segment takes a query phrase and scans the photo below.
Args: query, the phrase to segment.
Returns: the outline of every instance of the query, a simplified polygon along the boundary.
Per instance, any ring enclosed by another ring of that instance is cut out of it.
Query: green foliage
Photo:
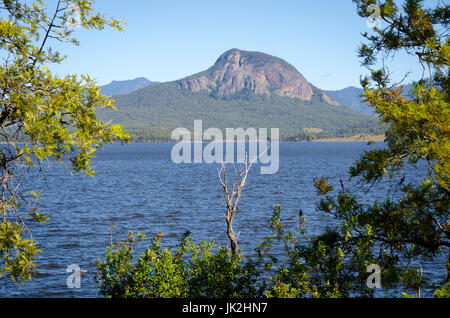
[[[31,273],[35,267],[33,260],[36,256],[37,253],[42,252],[36,246],[34,241],[23,239],[22,235],[27,233],[17,224],[13,224],[6,222],[2,222],[0,225],[0,279],[6,275],[16,282],[23,282],[28,279],[32,279]]]
[[[441,3],[434,9],[425,9],[421,0],[406,0],[402,7],[391,1],[355,0],[360,16],[367,17],[373,12],[367,10],[370,5],[379,3],[384,27],[363,35],[368,42],[361,45],[359,53],[364,65],[371,71],[371,77],[362,79],[365,101],[372,107],[387,128],[387,148],[367,152],[349,169],[350,176],[371,185],[387,177],[395,177],[406,164],[415,165],[420,161],[427,164],[427,177],[420,183],[410,184],[405,176],[397,183],[397,195],[386,198],[384,202],[375,202],[369,205],[363,204],[341,183],[341,189],[336,196],[327,195],[333,188],[325,178],[315,179],[315,185],[319,194],[325,196],[317,205],[318,210],[331,216],[337,228],[310,239],[303,231],[304,222],[301,222],[300,239],[284,231],[279,219],[279,211],[275,212],[277,222],[271,221],[279,240],[284,243],[288,263],[278,266],[269,295],[289,296],[292,292],[298,296],[315,297],[370,296],[372,291],[365,288],[365,270],[370,263],[380,265],[382,286],[386,291],[401,297],[421,297],[421,290],[429,285],[426,277],[418,274],[418,268],[410,265],[425,260],[433,260],[448,252],[450,245],[449,217],[450,205],[449,181],[450,169],[450,145],[449,68],[450,52],[448,31],[450,6]],[[414,84],[408,95],[403,96],[403,86],[391,85],[386,59],[401,50],[418,57],[429,77]],[[442,287],[436,290],[435,297],[448,297],[448,276]],[[269,238],[263,245],[266,250],[273,245],[273,238]],[[375,68],[380,55],[382,59],[382,69]],[[412,296],[397,290],[414,291]]]
[[[450,263],[449,261],[446,265],[447,271],[447,282],[445,283],[439,288],[435,290],[434,295],[437,298],[450,298]]]
[[[420,184],[410,184],[406,176],[397,183],[399,194],[395,197],[363,208],[351,195],[347,194],[355,204],[349,209],[343,209],[338,201],[329,198],[320,204],[320,208],[345,221],[345,226],[351,225],[353,239],[361,236],[360,231],[365,227],[370,227],[373,241],[379,249],[378,262],[389,264],[391,281],[399,282],[407,289],[415,289],[417,297],[425,282],[417,277],[416,269],[402,266],[401,261],[411,262],[423,259],[433,259],[446,252],[450,246],[449,224],[450,198],[449,188],[450,166],[450,126],[449,87],[450,43],[448,29],[450,22],[450,6],[442,2],[433,8],[425,8],[422,0],[405,0],[401,6],[392,0],[386,1],[355,0],[360,16],[367,17],[371,14],[366,10],[370,4],[377,3],[381,8],[382,27],[363,35],[367,41],[361,45],[359,53],[364,65],[371,71],[371,77],[362,79],[366,100],[387,127],[387,149],[366,152],[350,170],[350,175],[372,185],[386,177],[395,177],[406,164],[415,165],[420,161],[427,164],[427,176]],[[391,83],[386,60],[401,51],[416,57],[424,70],[422,79],[415,83],[407,96],[402,96],[403,86]],[[448,276],[441,293],[445,294]],[[376,68],[378,61],[384,68]],[[355,231],[360,234],[353,237]]]
[[[444,286],[439,289],[436,290],[434,294],[436,298],[450,298],[450,282],[447,282]]]
[[[314,182],[314,185],[317,190],[319,195],[324,195],[333,190],[335,188],[328,183],[328,179],[326,178],[316,178]]]
[[[442,253],[442,247],[447,244],[448,240],[437,224],[448,217],[449,202],[443,201],[438,203],[439,207],[430,204],[426,199],[418,206],[419,202],[416,197],[412,197],[409,193],[397,202],[387,199],[382,203],[376,202],[368,206],[359,203],[355,196],[347,192],[341,191],[336,198],[327,197],[318,203],[318,209],[333,216],[341,225],[339,230],[341,234],[339,246],[351,246],[351,254],[359,254],[363,250],[366,254],[366,258],[371,259],[373,263],[381,266],[383,287],[387,289],[399,287],[416,290],[425,286],[426,278],[418,280],[412,273],[417,273],[417,268],[411,266],[414,260],[431,259]],[[436,217],[436,223],[431,220]],[[411,189],[412,193],[418,189]]]
[[[365,89],[365,99],[388,128],[387,137],[389,148],[385,153],[369,153],[361,159],[351,173],[355,176],[370,171],[370,175],[366,175],[367,180],[375,181],[385,174],[385,170],[395,173],[405,160],[413,164],[424,158],[429,164],[430,174],[437,183],[448,191],[450,174],[450,126],[449,90],[450,40],[448,32],[450,5],[440,4],[433,9],[425,8],[421,0],[406,0],[401,7],[392,1],[381,1],[382,13],[381,17],[386,26],[380,29],[375,29],[373,34],[363,34],[367,42],[361,46],[359,54],[364,64],[371,72],[371,77],[362,79],[362,84]],[[386,59],[401,51],[415,56],[427,75],[427,79],[423,78],[414,84],[409,96],[402,96],[403,86],[390,84]],[[360,16],[368,17],[369,13],[365,11],[368,5],[376,1],[362,0],[354,0],[358,7]],[[383,68],[377,70],[376,65],[379,60],[381,55]]]
[[[187,232],[175,252],[168,248],[163,248],[160,243],[162,237],[161,233],[151,240],[150,246],[133,264],[133,252],[137,241],[134,234],[130,233],[127,241],[116,246],[110,246],[103,262],[97,261],[98,274],[97,279],[101,294],[106,297],[121,298],[140,298],[144,297],[159,298],[169,297],[224,298],[230,298],[257,297],[258,291],[256,282],[259,274],[255,264],[249,262],[244,265],[242,256],[235,257],[228,249],[220,247],[214,252],[214,241],[207,242],[203,241],[197,246],[193,243],[192,237]],[[138,239],[143,239],[142,234]]]
[[[372,296],[373,290],[367,288],[366,283],[367,276],[366,269],[373,259],[369,248],[368,239],[360,241],[358,246],[354,246],[346,239],[345,234],[329,229],[321,235],[316,237],[308,236],[305,229],[305,219],[301,218],[297,234],[285,230],[282,224],[280,206],[276,206],[271,221],[271,227],[274,232],[275,236],[266,238],[258,248],[259,257],[265,268],[273,269],[275,273],[271,276],[265,292],[266,297],[310,297],[319,298],[323,297],[330,298],[355,296]],[[270,252],[274,245],[275,241],[281,243],[285,252],[282,260],[271,256]]]
[[[5,237],[4,243],[0,248],[2,277],[10,276],[13,280],[29,278],[34,267],[34,258],[38,250],[34,241],[20,238],[29,232],[26,223],[26,217],[39,222],[44,222],[48,219],[34,208],[28,209],[29,195],[19,192],[21,182],[26,178],[26,169],[40,165],[43,161],[51,159],[68,166],[75,172],[84,172],[90,175],[94,174],[91,165],[93,153],[105,143],[110,143],[116,140],[128,141],[129,136],[123,133],[120,126],[104,123],[97,119],[95,112],[102,108],[114,109],[114,103],[111,99],[100,94],[100,90],[89,76],[68,75],[61,77],[49,71],[48,65],[62,62],[65,58],[50,47],[49,42],[55,40],[79,45],[78,41],[73,37],[74,28],[67,26],[74,22],[68,7],[75,5],[79,8],[81,28],[102,30],[107,25],[121,31],[121,22],[114,19],[108,19],[93,10],[93,0],[61,0],[56,2],[56,7],[52,13],[43,1],[34,1],[2,0],[0,4],[0,50],[4,58],[0,68],[0,134],[3,142],[0,152],[0,168],[1,188],[0,211],[1,216],[0,235]],[[20,140],[27,140],[24,144],[16,143]],[[38,197],[34,192],[34,200]]]

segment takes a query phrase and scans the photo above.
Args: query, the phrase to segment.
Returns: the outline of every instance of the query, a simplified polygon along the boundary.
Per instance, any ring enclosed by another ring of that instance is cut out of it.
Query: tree
[[[366,268],[373,263],[381,268],[381,281],[384,289],[395,293],[395,288],[400,287],[405,291],[412,290],[417,297],[421,297],[421,290],[427,283],[426,277],[421,277],[414,265],[425,259],[439,262],[440,256],[450,257],[450,200],[449,185],[450,163],[450,128],[449,85],[450,41],[449,36],[450,6],[441,2],[434,8],[425,8],[421,0],[405,0],[401,6],[393,1],[355,0],[360,17],[372,17],[374,4],[380,8],[380,26],[363,34],[365,41],[359,49],[359,56],[371,75],[362,79],[361,83],[365,90],[364,99],[375,111],[382,122],[387,128],[385,148],[366,152],[350,169],[349,174],[361,184],[371,186],[384,179],[389,178],[397,183],[396,195],[391,193],[383,202],[375,202],[369,205],[361,203],[354,191],[344,187],[343,181],[336,197],[329,194],[334,188],[325,178],[317,179],[315,185],[321,198],[316,210],[329,214],[340,225],[314,238],[307,237],[301,227],[302,241],[290,232],[283,231],[279,212],[274,215],[272,226],[279,241],[284,242],[288,263],[279,265],[268,292],[272,296],[314,296],[323,297],[372,295],[365,285]],[[423,68],[422,78],[416,82],[408,96],[402,95],[404,87],[398,83],[393,83],[388,67],[390,59],[400,51],[414,57]],[[401,171],[406,165],[421,170],[426,165],[422,182],[417,183],[415,177],[401,177]],[[450,297],[450,273],[435,292],[436,297]],[[260,254],[267,254],[274,241],[274,237],[268,237],[261,246]],[[450,271],[450,259],[445,265]]]
[[[241,197],[241,193],[245,185],[247,178],[249,172],[253,164],[257,158],[253,162],[248,163],[248,157],[239,171],[235,165],[233,165],[234,171],[234,179],[230,192],[229,186],[227,180],[227,170],[226,165],[227,164],[223,163],[220,170],[218,170],[218,176],[219,180],[224,192],[224,196],[226,204],[227,211],[224,215],[227,226],[227,236],[230,242],[230,246],[232,251],[235,256],[238,256],[239,252],[238,241],[238,237],[235,233],[233,227],[233,222],[237,212],[237,205]]]
[[[363,33],[364,41],[358,52],[363,64],[370,70],[370,76],[362,79],[361,83],[365,90],[363,97],[374,110],[387,128],[386,138],[387,148],[366,152],[350,170],[350,176],[371,185],[385,178],[399,177],[402,168],[407,164],[421,170],[420,164],[427,164],[423,181],[419,184],[407,176],[398,181],[399,195],[389,197],[383,202],[376,202],[370,206],[360,204],[353,193],[343,188],[336,199],[327,196],[328,191],[321,191],[326,198],[320,202],[319,209],[331,214],[343,222],[340,238],[343,244],[353,242],[355,250],[364,242],[371,242],[374,259],[381,265],[386,288],[399,282],[407,289],[411,287],[418,293],[423,280],[412,274],[410,261],[424,259],[434,259],[444,253],[449,253],[450,241],[450,195],[449,191],[450,161],[450,126],[449,88],[450,40],[449,36],[450,6],[441,2],[434,8],[425,8],[422,0],[406,0],[400,5],[393,1],[354,0],[357,6],[359,15],[366,18],[371,15],[370,5],[379,5],[382,23],[371,32]],[[404,96],[402,84],[392,83],[388,60],[400,52],[415,57],[423,69],[422,78],[416,82],[408,96]]]
[[[431,180],[447,191],[449,190],[450,161],[449,128],[449,95],[450,81],[449,77],[450,41],[449,34],[450,6],[445,4],[439,5],[433,9],[424,8],[421,0],[408,0],[400,7],[390,0],[379,4],[381,11],[381,17],[386,25],[383,29],[375,29],[373,34],[364,33],[363,37],[368,41],[359,48],[359,55],[362,59],[362,63],[371,71],[371,78],[362,78],[362,84],[365,89],[365,99],[388,127],[387,136],[389,151],[371,152],[361,160],[350,173],[363,176],[366,182],[376,181],[384,175],[383,171],[395,172],[397,168],[401,168],[405,159],[414,164],[420,159],[425,159],[430,165],[429,176]],[[391,83],[386,61],[400,51],[415,57],[423,69],[422,78],[414,85],[409,97],[402,96],[403,87]],[[367,7],[376,1],[354,0],[362,17],[368,17]],[[376,70],[377,62],[382,63],[383,68]]]
[[[30,197],[39,198],[39,193],[21,193],[20,185],[27,177],[26,172],[30,169],[38,169],[44,160],[54,160],[69,167],[73,172],[84,172],[91,176],[95,173],[90,166],[94,152],[105,143],[110,143],[116,140],[125,141],[129,140],[129,136],[123,133],[120,125],[113,125],[99,121],[96,116],[96,111],[102,108],[114,108],[114,101],[100,94],[100,90],[88,75],[68,75],[63,78],[49,71],[48,65],[62,62],[66,58],[51,48],[50,43],[54,41],[78,45],[79,43],[73,35],[76,27],[101,30],[107,25],[121,31],[123,22],[96,13],[93,8],[93,0],[58,0],[53,11],[42,1],[1,0],[0,5],[0,47],[3,59],[0,69],[0,133],[3,143],[0,149],[0,177],[1,187],[0,214],[2,219],[0,225],[0,278],[9,277],[15,281],[31,280],[33,270],[36,265],[34,259],[39,250],[26,223],[31,221],[44,222],[48,219],[33,206],[29,209]],[[26,143],[16,143],[25,139]]]

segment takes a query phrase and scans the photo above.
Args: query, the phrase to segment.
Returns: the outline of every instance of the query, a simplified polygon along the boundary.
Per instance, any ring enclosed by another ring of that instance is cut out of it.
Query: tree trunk
[[[239,250],[236,236],[232,227],[232,220],[230,221],[227,220],[227,235],[229,239],[232,252],[234,256],[238,256],[239,252]]]

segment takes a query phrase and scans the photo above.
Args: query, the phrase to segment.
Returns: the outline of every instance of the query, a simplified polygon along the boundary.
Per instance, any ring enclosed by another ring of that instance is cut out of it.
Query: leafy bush
[[[150,246],[145,252],[140,255],[137,261],[133,263],[133,252],[138,242],[144,239],[146,235],[140,234],[136,237],[133,233],[129,234],[127,241],[109,247],[104,262],[97,261],[98,274],[97,279],[101,294],[106,297],[123,298],[131,297],[135,298],[150,297],[160,298],[169,297],[177,298],[188,297],[207,298],[256,297],[261,295],[257,287],[258,271],[255,264],[251,262],[244,264],[242,255],[236,257],[228,249],[220,247],[214,252],[214,242],[202,241],[197,247],[194,243],[192,238],[187,231],[175,251],[169,248],[163,248],[160,243],[162,237],[161,233],[152,239]]]

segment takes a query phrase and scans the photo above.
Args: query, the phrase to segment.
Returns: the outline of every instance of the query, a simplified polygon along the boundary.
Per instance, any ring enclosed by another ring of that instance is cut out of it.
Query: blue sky
[[[351,0],[276,0],[207,1],[195,0],[190,1],[166,0],[96,0],[96,7],[98,11],[126,22],[125,32],[121,33],[113,30],[94,31],[76,30],[75,36],[80,40],[82,46],[74,47],[69,44],[53,44],[69,58],[62,64],[51,68],[61,74],[71,73],[89,74],[102,85],[114,80],[125,80],[143,76],[154,81],[169,81],[178,79],[206,69],[211,66],[222,53],[231,48],[264,52],[284,59],[293,65],[313,84],[322,89],[339,89],[349,86],[359,86],[359,76],[367,72],[360,64],[356,51],[362,39],[361,32],[369,30],[365,20],[359,17]],[[411,59],[402,56],[393,62],[394,77],[402,78],[405,72],[413,69]]]

